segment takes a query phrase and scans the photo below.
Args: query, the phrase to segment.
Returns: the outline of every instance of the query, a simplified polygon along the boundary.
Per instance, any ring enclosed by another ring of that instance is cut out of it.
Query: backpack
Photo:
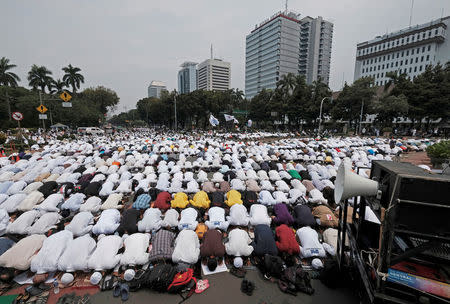
[[[155,267],[146,271],[139,280],[140,286],[144,286],[156,291],[161,292],[165,292],[170,284],[172,283],[174,277],[177,272],[175,267],[171,265],[167,264],[157,264]]]
[[[170,293],[179,293],[182,297],[183,299],[180,303],[184,301],[190,297],[195,291],[197,282],[197,280],[193,275],[194,271],[192,268],[188,268],[187,270],[183,272],[179,272],[175,275],[173,280],[171,284],[167,287],[167,291]],[[185,297],[180,294],[184,291],[186,291],[189,290],[189,293]]]

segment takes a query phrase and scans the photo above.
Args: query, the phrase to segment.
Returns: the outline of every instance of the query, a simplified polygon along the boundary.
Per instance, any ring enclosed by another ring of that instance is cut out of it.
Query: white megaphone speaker
[[[335,202],[338,203],[348,198],[358,196],[372,196],[377,194],[378,190],[378,182],[363,177],[353,172],[352,172],[350,163],[344,160],[339,167],[336,178],[335,183],[335,190],[334,194],[335,198]]]

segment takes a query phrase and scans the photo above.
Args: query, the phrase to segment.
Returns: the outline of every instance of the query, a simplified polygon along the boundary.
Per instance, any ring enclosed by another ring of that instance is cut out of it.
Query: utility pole
[[[6,98],[8,109],[8,114],[9,120],[10,122],[12,118],[11,115],[11,109],[9,96],[7,90],[6,93]]]
[[[39,96],[40,104],[42,104],[42,98],[41,91],[39,91]],[[42,119],[43,130],[45,131],[45,119]]]
[[[363,109],[364,107],[364,101],[362,101],[360,116],[360,121],[359,130],[359,134],[361,134],[362,126]]]
[[[174,116],[174,122],[175,132],[177,129],[177,116],[176,101],[176,94],[174,94],[174,113],[175,111]]]

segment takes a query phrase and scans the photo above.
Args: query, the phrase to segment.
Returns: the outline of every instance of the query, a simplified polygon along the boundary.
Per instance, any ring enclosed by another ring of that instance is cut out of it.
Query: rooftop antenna
[[[411,4],[411,8],[409,22],[409,27],[411,27],[412,19],[413,10],[414,4],[414,0],[412,0]]]
[[[211,44],[210,52],[211,60],[213,59],[213,45]]]
[[[288,10],[288,0],[285,0],[285,12],[289,11]]]

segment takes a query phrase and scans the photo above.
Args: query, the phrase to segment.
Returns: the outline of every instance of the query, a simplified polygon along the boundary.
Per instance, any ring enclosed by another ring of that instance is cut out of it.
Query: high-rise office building
[[[152,81],[148,88],[148,97],[151,97],[160,98],[162,89],[163,90],[166,90],[166,86],[165,85],[162,81]]]
[[[447,28],[450,26],[450,15],[424,24],[409,27],[402,30],[379,36],[374,39],[357,44],[354,81],[362,77],[370,76],[374,78],[375,85],[380,86],[386,84],[389,80],[386,74],[389,72],[395,72],[401,74],[406,74],[412,78],[424,72],[426,65],[434,65],[438,63],[444,64],[450,60],[450,41]]]
[[[324,20],[320,17],[316,18],[306,17],[302,19],[296,13],[285,11],[276,14],[256,26],[246,38],[246,60],[245,83],[245,93],[247,98],[251,98],[263,89],[275,89],[277,81],[284,75],[289,73],[305,75],[307,82],[311,83],[320,77],[323,82],[328,83],[330,66],[333,24]]]
[[[331,57],[333,30],[333,25],[330,21],[324,21],[322,17],[313,18],[308,16],[300,20],[300,44],[299,67],[299,74],[306,76],[306,81],[310,84],[320,79],[324,83],[328,84],[329,80]]]
[[[207,90],[226,90],[230,89],[231,77],[231,64],[218,59],[208,59],[197,65],[197,88]]]
[[[197,71],[196,69],[197,63],[193,62],[184,62],[181,66],[181,68],[178,73],[178,91],[180,94],[184,94],[189,93],[197,89]]]

